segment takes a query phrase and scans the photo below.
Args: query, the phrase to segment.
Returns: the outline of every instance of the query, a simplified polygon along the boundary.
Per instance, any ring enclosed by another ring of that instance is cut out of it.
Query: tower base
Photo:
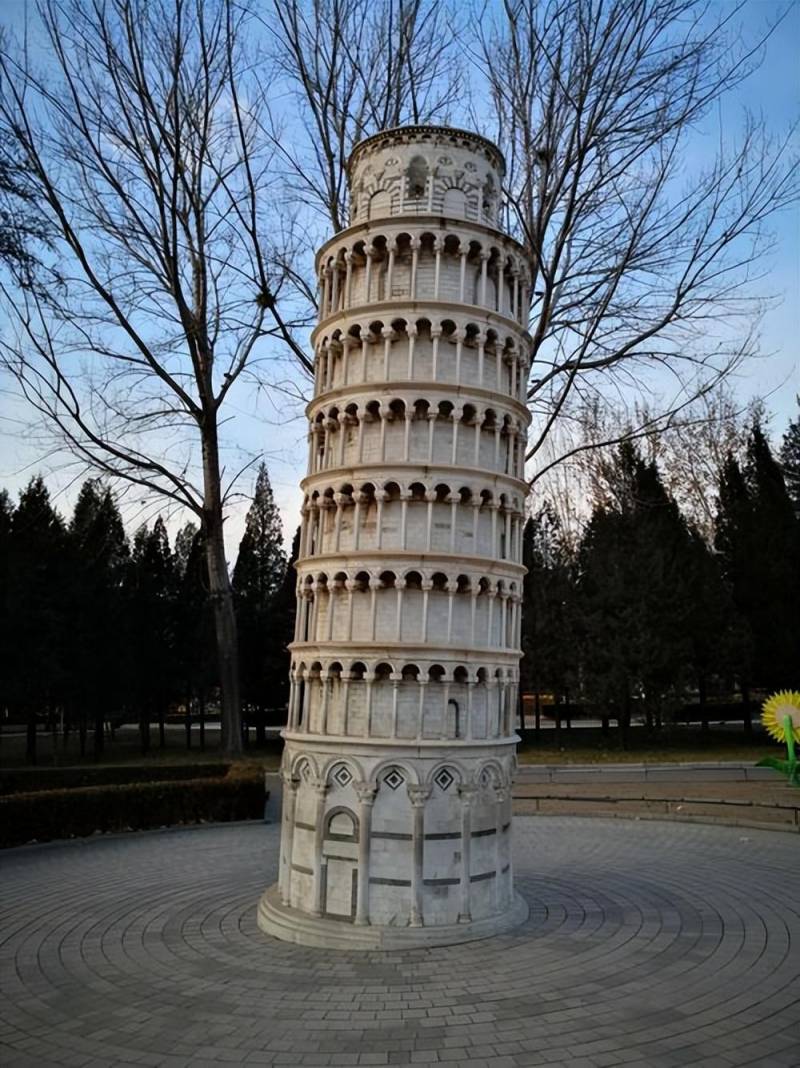
[[[465,923],[430,926],[381,926],[359,925],[326,917],[317,917],[282,904],[277,884],[266,891],[259,902],[257,920],[259,928],[265,933],[285,941],[313,947],[342,950],[394,950],[443,946],[488,938],[511,930],[527,920],[529,912],[528,903],[518,894],[514,893],[510,907],[505,912]]]

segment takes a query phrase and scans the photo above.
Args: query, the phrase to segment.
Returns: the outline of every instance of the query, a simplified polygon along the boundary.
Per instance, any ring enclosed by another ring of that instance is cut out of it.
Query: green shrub
[[[145,829],[180,824],[191,824],[261,818],[264,812],[265,796],[263,773],[255,767],[248,774],[238,770],[235,776],[167,782],[152,782],[82,787],[11,795],[0,798],[0,846],[9,847],[29,842],[88,836],[98,831],[103,833]]]
[[[227,762],[174,765],[123,765],[119,766],[44,768],[19,768],[0,771],[0,795],[69,789],[94,786],[121,785],[144,782],[160,782],[223,777],[231,767]]]

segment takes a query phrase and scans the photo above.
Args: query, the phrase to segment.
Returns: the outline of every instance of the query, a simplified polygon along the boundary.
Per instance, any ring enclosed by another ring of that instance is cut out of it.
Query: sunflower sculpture
[[[800,742],[800,691],[781,691],[769,697],[762,706],[762,724],[771,736],[780,742],[785,742],[787,749],[787,760],[781,760],[770,756],[759,761],[759,766],[770,766],[786,774],[790,782],[800,786],[800,769],[796,755],[795,742]]]

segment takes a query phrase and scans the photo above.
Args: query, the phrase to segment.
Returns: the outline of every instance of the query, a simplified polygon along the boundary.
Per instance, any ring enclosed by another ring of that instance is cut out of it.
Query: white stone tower
[[[510,823],[518,673],[525,445],[529,416],[525,403],[530,347],[527,324],[531,267],[522,246],[498,230],[503,158],[495,146],[478,135],[450,128],[411,126],[382,132],[359,143],[350,158],[351,225],[327,242],[316,257],[320,283],[319,322],[313,334],[316,374],[314,398],[308,406],[310,441],[298,575],[297,626],[292,651],[292,685],[282,773],[284,790],[279,884],[266,892],[259,907],[259,924],[270,934],[311,945],[372,948],[440,944],[487,936],[522,920],[527,908],[513,890]]]

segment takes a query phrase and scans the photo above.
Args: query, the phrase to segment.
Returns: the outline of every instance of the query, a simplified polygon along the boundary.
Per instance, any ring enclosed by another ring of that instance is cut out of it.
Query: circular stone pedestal
[[[463,924],[449,925],[388,927],[384,926],[356,925],[322,917],[315,917],[282,905],[277,884],[266,891],[259,902],[257,920],[259,928],[266,933],[285,941],[319,948],[349,950],[393,950],[443,946],[479,940],[510,931],[527,920],[529,912],[528,903],[518,894],[514,894],[510,908],[501,914]]]

